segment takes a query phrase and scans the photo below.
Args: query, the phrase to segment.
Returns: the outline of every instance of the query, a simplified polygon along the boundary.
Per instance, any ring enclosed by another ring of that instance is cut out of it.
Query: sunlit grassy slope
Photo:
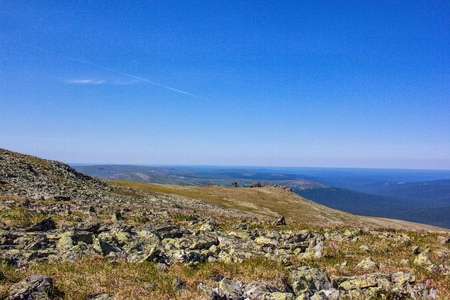
[[[189,186],[167,185],[121,181],[113,181],[121,185],[142,189],[141,190],[151,194],[170,194],[197,199],[227,208],[233,209],[263,217],[276,219],[280,216],[284,216],[289,222],[302,223],[310,223],[326,225],[347,225],[363,227],[383,227],[403,229],[440,230],[440,228],[421,224],[398,220],[361,216],[355,215],[321,205],[301,197],[287,189],[272,187],[250,188],[232,188],[216,186]]]

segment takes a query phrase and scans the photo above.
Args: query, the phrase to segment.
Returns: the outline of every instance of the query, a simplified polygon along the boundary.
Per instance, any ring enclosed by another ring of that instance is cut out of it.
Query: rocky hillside
[[[356,216],[327,208],[297,196],[286,189],[278,187],[252,188],[188,187],[106,182],[81,174],[64,164],[0,149],[0,299],[325,299],[447,299],[450,295],[449,268],[450,236],[447,230],[412,223]]]
[[[39,200],[50,200],[50,199],[67,201],[73,199],[91,200],[95,201],[101,199],[111,197],[110,193],[111,189],[106,182],[91,177],[78,172],[66,164],[59,162],[46,160],[31,156],[0,149],[0,193],[5,194],[13,194],[22,197]]]

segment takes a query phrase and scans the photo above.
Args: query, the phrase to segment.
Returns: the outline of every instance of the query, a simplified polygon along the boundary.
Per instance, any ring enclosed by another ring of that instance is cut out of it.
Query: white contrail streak
[[[188,92],[171,87],[160,83],[158,83],[148,79],[123,72],[106,67],[89,61],[84,60],[61,54],[58,54],[54,52],[44,48],[30,44],[24,43],[24,45],[47,52],[53,54],[58,55],[67,59],[90,65],[115,73],[145,82],[179,93],[203,100],[210,101],[210,99],[205,98]]]

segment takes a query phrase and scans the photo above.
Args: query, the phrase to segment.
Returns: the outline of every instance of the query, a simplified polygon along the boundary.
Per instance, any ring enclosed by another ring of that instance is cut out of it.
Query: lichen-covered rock
[[[40,275],[32,275],[19,282],[14,284],[9,288],[8,293],[8,299],[13,300],[27,299],[46,300],[50,297],[53,290],[53,285],[52,278],[46,276]]]
[[[439,238],[439,242],[442,244],[449,244],[450,242],[450,237],[442,236],[440,237]]]
[[[96,251],[101,254],[105,256],[110,255],[108,254],[118,252],[121,250],[116,247],[115,247],[104,240],[98,238],[94,240],[93,246]]]
[[[378,285],[378,279],[376,274],[368,274],[370,275],[365,275],[355,276],[347,278],[340,280],[344,280],[338,285],[339,289],[342,289],[347,291],[355,289],[362,289],[372,287],[374,287]]]
[[[290,293],[285,293],[277,291],[278,292],[273,292],[267,295],[265,299],[264,297],[263,299],[274,300],[293,300],[295,296],[294,294]]]
[[[332,300],[339,300],[340,296],[340,294],[339,290],[332,288],[328,289],[330,290],[321,290],[315,293],[311,299],[318,299],[323,300],[321,299]]]
[[[114,298],[111,295],[103,293],[104,294],[99,294],[91,298],[88,299],[90,300],[111,300]]]
[[[370,252],[371,250],[369,246],[370,245],[364,244],[360,246],[359,249],[364,250],[362,251]]]
[[[375,263],[371,257],[366,257],[368,258],[365,258],[361,261],[355,266],[355,269],[367,270],[374,269],[378,269],[378,265]]]
[[[74,242],[72,238],[72,233],[70,232],[66,232],[68,233],[64,233],[58,241],[57,246],[60,249],[69,249],[73,247],[74,246]]]
[[[328,290],[331,286],[329,279],[325,270],[303,266],[291,271],[290,276],[290,284],[296,294],[306,293],[306,292],[312,295],[317,291],[322,290]]]
[[[407,284],[411,284],[415,282],[415,276],[412,274],[404,272],[396,272],[391,275],[391,280],[397,288],[404,288]]]
[[[205,223],[201,225],[200,230],[203,231],[208,231],[210,232],[218,230],[218,229],[215,223],[211,222],[205,222]]]
[[[265,299],[266,295],[272,292],[270,289],[270,287],[263,283],[257,281],[253,281],[255,282],[252,282],[247,285],[243,296],[246,298],[258,300],[263,299]]]
[[[141,261],[141,262],[148,261],[158,261],[162,253],[162,252],[156,245],[149,248],[145,252]]]
[[[441,267],[434,263],[433,262],[428,255],[427,252],[424,251],[417,255],[414,261],[414,264],[420,267],[424,268],[433,273],[437,273],[442,272],[442,271]]]
[[[255,238],[255,242],[258,244],[265,245],[272,245],[276,246],[278,244],[277,241],[271,239],[263,236],[262,236]]]
[[[218,293],[220,297],[227,297],[224,299],[237,300],[242,300],[244,299],[243,294],[243,289],[242,291],[243,286],[242,282],[233,280],[228,278],[224,278],[219,282],[218,289]]]

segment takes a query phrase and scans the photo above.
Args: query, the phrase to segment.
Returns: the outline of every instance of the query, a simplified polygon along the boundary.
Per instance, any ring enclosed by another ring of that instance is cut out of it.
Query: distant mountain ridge
[[[96,205],[112,205],[121,203],[125,204],[134,202],[137,206],[147,202],[157,207],[181,209],[185,204],[199,211],[214,211],[229,215],[249,214],[255,216],[265,218],[276,218],[285,214],[290,221],[331,223],[358,226],[366,225],[401,228],[431,228],[430,226],[396,220],[390,220],[352,215],[305,199],[285,188],[268,187],[256,188],[232,188],[212,186],[149,185],[145,183],[141,185],[131,182],[110,182],[88,176],[61,162],[41,159],[36,157],[0,149],[0,194],[14,199],[29,200],[37,203],[41,201],[68,201],[72,203],[78,203]],[[307,181],[299,180],[297,187],[312,188]],[[227,177],[237,171],[227,171],[217,177]],[[294,186],[297,181],[293,180],[284,180]],[[167,169],[161,172],[169,172]]]
[[[371,178],[366,173],[360,181],[354,180],[355,190],[329,186],[313,180],[322,180],[318,175],[313,173],[308,176],[292,173],[286,174],[272,170],[260,169],[256,170],[236,169],[197,169],[137,166],[108,165],[100,166],[75,166],[76,169],[90,175],[108,179],[151,183],[189,185],[197,186],[208,185],[231,186],[233,182],[237,182],[239,186],[248,186],[257,182],[270,183],[287,186],[301,196],[329,207],[360,215],[401,219],[433,225],[450,228],[450,218],[445,207],[450,206],[450,202],[446,202],[450,197],[450,180],[439,180],[420,183],[406,183],[397,189],[389,189],[385,187],[385,183],[373,183],[378,177]],[[383,170],[381,178],[400,178],[401,174],[406,173],[405,178],[418,178],[430,176],[426,174],[422,176],[415,171],[413,176],[408,175],[407,171],[398,171],[390,177],[387,170]],[[341,172],[347,176],[343,180],[345,186],[350,178],[356,178],[358,171]],[[440,195],[440,200],[436,201],[436,195]],[[441,206],[444,209],[433,209]],[[363,192],[365,187],[368,192]],[[411,186],[411,192],[407,188]],[[334,178],[333,183],[338,179]],[[326,178],[326,183],[330,180]]]

